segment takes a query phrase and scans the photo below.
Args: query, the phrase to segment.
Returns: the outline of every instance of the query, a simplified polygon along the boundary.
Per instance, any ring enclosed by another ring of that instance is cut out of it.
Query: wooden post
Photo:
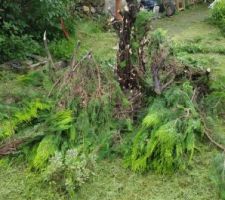
[[[178,11],[186,10],[185,9],[185,0],[176,0],[176,6]]]
[[[122,2],[122,0],[115,0],[115,5],[116,3],[115,8],[115,18],[120,21],[124,20],[123,19],[123,18],[120,14]]]

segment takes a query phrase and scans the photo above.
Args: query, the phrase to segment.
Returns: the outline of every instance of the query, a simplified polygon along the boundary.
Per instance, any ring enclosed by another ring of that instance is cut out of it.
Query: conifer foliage
[[[131,167],[132,170],[142,172],[151,169],[153,169],[161,173],[165,173],[184,168],[193,155],[195,148],[195,144],[196,138],[201,136],[201,123],[192,98],[193,94],[193,87],[187,82],[180,86],[172,86],[162,97],[158,97],[151,102],[146,116],[144,117],[140,126],[137,130],[131,147],[130,154],[127,159],[127,165]]]

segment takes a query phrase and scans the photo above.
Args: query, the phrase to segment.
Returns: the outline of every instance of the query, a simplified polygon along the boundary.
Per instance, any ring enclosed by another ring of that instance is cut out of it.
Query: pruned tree
[[[125,88],[131,88],[135,87],[137,83],[136,82],[135,73],[133,70],[133,65],[131,61],[132,47],[131,49],[132,28],[133,28],[138,10],[138,5],[137,0],[127,0],[127,4],[123,9],[121,12],[123,19],[119,26],[118,25],[117,30],[119,37],[119,48],[117,56],[117,73],[121,86]]]

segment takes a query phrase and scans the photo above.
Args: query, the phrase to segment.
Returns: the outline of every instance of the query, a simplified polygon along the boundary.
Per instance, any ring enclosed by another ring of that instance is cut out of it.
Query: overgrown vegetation
[[[68,10],[69,4],[73,2],[69,0],[59,1],[51,1],[47,0],[41,1],[25,1],[23,0],[14,2],[5,0],[1,0],[0,3],[0,29],[1,27],[0,36],[0,46],[1,62],[7,61],[13,59],[23,59],[29,54],[36,53],[40,53],[40,46],[37,41],[42,41],[43,34],[46,29],[48,31],[49,39],[57,39],[63,37],[63,31],[69,32],[73,31],[74,27],[72,24],[73,22],[70,10]]]
[[[225,30],[225,25],[224,27],[225,21],[225,2],[223,1],[219,1],[217,2],[216,2],[213,8],[211,13],[211,17],[210,19],[212,23],[216,25],[220,28],[222,33],[224,34]]]
[[[193,102],[193,87],[187,82],[180,86],[175,86],[170,88],[162,97],[156,98],[150,104],[147,115],[143,119],[141,124],[137,131],[131,149],[131,154],[128,159],[128,163],[134,171],[140,171],[142,172],[151,169],[161,173],[165,173],[185,168],[187,163],[192,159],[196,145],[196,141],[201,137],[202,133],[201,122],[197,111],[195,107],[195,102]]]
[[[214,128],[214,122],[224,120],[224,76],[214,78],[208,66],[214,63],[213,59],[201,59],[197,61],[189,55],[196,53],[207,53],[224,54],[223,47],[206,46],[200,45],[201,40],[173,44],[168,42],[166,32],[161,29],[149,33],[152,13],[144,12],[138,12],[135,1],[129,1],[123,22],[119,22],[117,32],[120,42],[117,58],[117,66],[115,66],[115,52],[111,48],[101,50],[97,49],[98,44],[95,40],[108,36],[98,24],[83,20],[76,22],[77,33],[76,38],[57,40],[50,44],[50,50],[56,58],[66,58],[65,65],[61,66],[57,63],[47,62],[40,68],[23,71],[18,74],[4,70],[0,72],[3,83],[0,90],[0,156],[7,156],[8,162],[24,163],[31,172],[39,175],[39,183],[56,189],[59,194],[67,199],[76,199],[80,189],[91,180],[96,180],[95,173],[98,169],[98,161],[104,158],[125,158],[125,165],[133,171],[142,173],[151,171],[163,174],[170,174],[190,169],[192,162],[197,161],[195,152],[199,152],[204,144],[213,144],[221,148],[210,128]],[[214,180],[219,187],[223,199],[224,176],[223,178],[224,167],[222,163],[225,159],[221,157],[215,161]],[[114,36],[110,34],[110,45],[115,42]],[[65,6],[70,1],[66,1],[56,6]],[[56,11],[50,20],[58,18]],[[37,40],[41,39],[34,34],[31,38]],[[117,192],[124,189],[118,185]],[[49,34],[50,39],[58,36]],[[48,0],[42,5],[47,6]],[[204,172],[203,180],[207,178]],[[208,138],[207,142],[201,138]],[[10,55],[5,54],[5,59]]]

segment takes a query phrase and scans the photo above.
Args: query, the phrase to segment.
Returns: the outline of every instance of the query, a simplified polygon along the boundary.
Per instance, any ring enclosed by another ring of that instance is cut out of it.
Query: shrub
[[[95,163],[96,159],[94,154],[85,155],[79,148],[75,148],[77,149],[71,149],[67,150],[65,156],[62,155],[62,153],[55,153],[55,156],[50,159],[50,163],[42,175],[43,175],[44,180],[50,184],[56,184],[58,188],[62,191],[66,191],[69,197],[69,199],[74,199],[76,196],[76,190],[89,180],[88,179],[94,174]]]
[[[0,0],[0,53],[2,57],[0,62],[12,59],[24,59],[27,53],[38,53],[39,46],[36,41],[42,41],[42,36],[45,30],[49,31],[48,32],[48,39],[52,40],[63,36],[63,31],[61,25],[62,19],[66,27],[69,31],[73,31],[73,21],[70,14],[69,7],[71,0],[53,0],[40,0],[22,1],[24,0],[14,1]]]
[[[3,61],[18,59],[16,60],[21,60],[27,58],[25,57],[31,54],[36,54],[40,53],[40,45],[34,40],[33,40],[32,36],[27,35],[19,36],[13,35],[7,36],[9,37],[0,34],[0,52],[1,58],[0,62],[5,62]]]
[[[218,1],[213,8],[211,14],[211,21],[215,24],[221,28],[222,33],[225,33],[225,1],[221,0],[222,1]]]

